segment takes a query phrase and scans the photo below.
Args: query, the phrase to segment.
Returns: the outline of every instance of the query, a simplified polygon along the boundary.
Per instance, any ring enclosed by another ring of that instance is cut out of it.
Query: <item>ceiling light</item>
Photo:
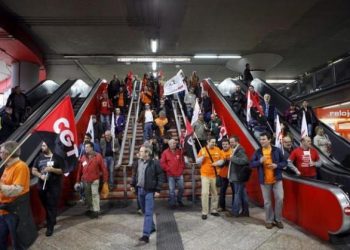
[[[189,57],[176,56],[172,57],[162,56],[149,57],[141,56],[125,56],[123,57],[118,57],[117,60],[119,62],[134,62],[143,63],[150,62],[169,63],[178,63],[191,62],[191,58]]]
[[[222,54],[216,55],[218,54],[197,54],[193,56],[195,57],[193,58],[202,59],[238,59],[242,57],[239,55]]]
[[[157,68],[157,62],[152,62],[152,69],[154,72]]]
[[[221,59],[238,59],[243,58],[239,55],[218,55],[218,58]]]
[[[194,58],[201,59],[216,59],[217,57],[217,55],[211,54],[198,54],[194,55]]]
[[[67,59],[73,59],[88,58],[113,58],[116,56],[112,55],[64,55],[63,57]]]
[[[280,80],[276,79],[267,79],[266,82],[269,83],[291,83],[297,81],[294,79],[278,79]]]
[[[158,48],[158,40],[156,39],[151,39],[151,49],[153,53],[156,53]]]

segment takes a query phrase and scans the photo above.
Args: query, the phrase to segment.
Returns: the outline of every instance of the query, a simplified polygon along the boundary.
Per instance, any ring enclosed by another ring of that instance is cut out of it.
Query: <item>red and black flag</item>
[[[185,155],[190,158],[195,159],[194,155],[193,154],[193,146],[192,148],[193,142],[192,136],[194,132],[194,131],[192,127],[190,122],[189,122],[187,118],[186,119],[185,123],[186,127],[186,131],[184,135],[182,135],[183,141],[181,144]]]
[[[73,171],[77,163],[78,151],[77,141],[78,141],[74,117],[74,112],[72,107],[71,98],[67,96],[41,121],[35,129],[34,127],[34,132],[38,134],[46,143],[52,152],[64,159],[65,165],[64,173],[67,173]]]

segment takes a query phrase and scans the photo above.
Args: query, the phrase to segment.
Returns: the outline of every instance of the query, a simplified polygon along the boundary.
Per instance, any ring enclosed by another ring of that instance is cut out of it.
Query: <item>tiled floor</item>
[[[263,209],[256,207],[250,208],[251,218],[228,218],[223,214],[219,217],[209,216],[206,221],[201,220],[199,206],[192,207],[189,202],[187,208],[175,210],[169,210],[164,201],[156,201],[155,221],[159,230],[151,236],[149,244],[140,244],[137,239],[141,236],[143,217],[136,214],[135,202],[124,208],[109,207],[116,203],[104,203],[103,208],[103,215],[98,219],[91,220],[83,215],[85,210],[82,205],[78,205],[66,211],[60,216],[53,236],[45,237],[45,229],[40,230],[38,239],[30,249],[34,250],[39,249],[49,250],[54,249],[104,249],[206,249],[210,250],[231,249],[243,250],[254,249],[332,249],[331,245],[301,231],[294,226],[285,223],[285,228],[281,230],[275,227],[270,230],[265,229],[263,222]],[[166,218],[176,221],[171,223]],[[164,215],[169,216],[164,219]],[[176,227],[171,229],[168,227]]]

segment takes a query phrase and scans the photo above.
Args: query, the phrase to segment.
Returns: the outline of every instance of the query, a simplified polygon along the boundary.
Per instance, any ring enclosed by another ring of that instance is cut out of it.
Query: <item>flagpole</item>
[[[9,155],[6,159],[2,161],[0,165],[0,170],[12,156],[24,143],[25,142],[27,141],[32,134],[30,132],[19,144]]]

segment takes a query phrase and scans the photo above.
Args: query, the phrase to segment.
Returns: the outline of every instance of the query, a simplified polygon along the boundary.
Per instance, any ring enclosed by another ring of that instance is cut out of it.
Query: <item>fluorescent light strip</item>
[[[216,59],[217,57],[217,55],[205,54],[197,54],[199,55],[194,55],[194,58],[201,59]]]
[[[267,79],[266,82],[269,83],[291,83],[297,81],[293,79],[278,79],[280,80],[276,79]]]
[[[155,57],[134,56],[126,56],[124,57],[118,57],[117,60],[119,62],[134,62],[138,63],[149,62],[170,63],[183,62],[191,62],[191,58],[189,57],[165,57],[161,56]]]
[[[153,53],[156,53],[158,48],[158,40],[156,39],[151,39],[151,49]]]
[[[228,55],[224,54],[220,55],[212,54],[197,54],[193,56],[195,57],[193,58],[200,59],[236,59],[243,58],[239,55],[234,55],[226,54]]]
[[[238,59],[243,58],[239,55],[218,55],[218,58],[221,59]]]

